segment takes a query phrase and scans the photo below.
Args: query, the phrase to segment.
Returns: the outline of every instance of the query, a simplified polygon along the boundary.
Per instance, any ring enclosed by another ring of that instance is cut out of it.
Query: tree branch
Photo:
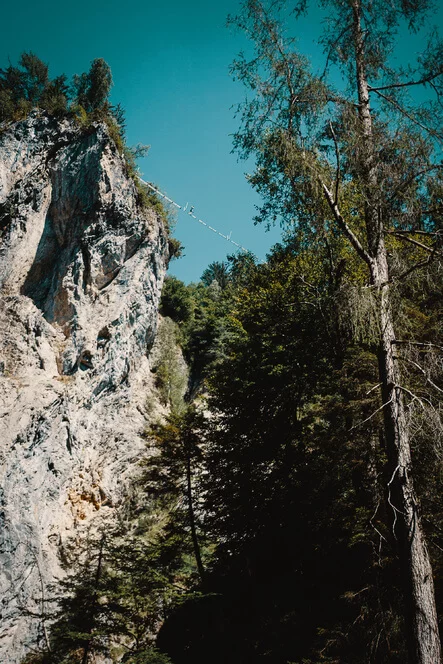
[[[387,90],[395,88],[402,88],[419,85],[423,85],[431,82],[443,74],[443,70],[435,74],[426,76],[416,81],[409,81],[401,83],[395,83],[389,84],[382,86],[374,86],[368,85],[368,89],[373,92],[378,92],[382,90]]]
[[[418,342],[411,340],[400,340],[396,339],[391,341],[391,345],[404,344],[414,345],[416,346],[426,348],[426,349],[431,348],[435,348],[441,351],[443,351],[443,346],[439,346],[435,344],[428,342],[430,343],[424,342]]]
[[[397,520],[397,513],[404,515],[406,514],[400,510],[392,503],[391,498],[391,484],[393,483],[395,476],[400,468],[398,464],[394,471],[390,480],[387,485],[388,487],[388,504],[392,507],[394,514],[394,519],[392,529],[393,535],[396,540],[397,538],[395,532],[395,528]]]
[[[335,148],[336,162],[336,170],[335,193],[335,200],[334,202],[337,206],[339,201],[338,195],[339,196],[340,169],[340,154],[337,139],[331,121],[329,121],[329,125],[333,139]]]
[[[351,431],[360,426],[361,426],[373,418],[376,414],[382,410],[387,406],[393,401],[392,396],[387,402],[383,404],[377,409],[368,417],[364,420],[358,423],[350,428],[349,431]]]
[[[343,218],[339,210],[336,202],[334,202],[332,194],[324,183],[320,180],[321,185],[326,199],[331,210],[340,228],[363,261],[364,260],[370,269],[373,264],[373,260],[369,254],[364,248],[362,244]]]
[[[406,235],[410,234],[414,235],[435,236],[441,235],[441,231],[429,231],[417,230],[411,229],[413,230],[406,230],[401,229],[397,230],[385,230],[384,232],[387,234],[397,234],[402,235],[400,234]]]
[[[391,234],[407,242],[425,250],[426,251],[431,254],[435,254],[436,250],[436,247],[430,247],[418,241],[411,238],[404,234],[400,233],[396,231],[392,231]]]
[[[427,259],[425,259],[413,265],[408,269],[397,277],[396,278],[397,282],[403,279],[414,271],[423,267],[425,267],[431,263],[434,256],[430,254]]]
[[[380,92],[379,90],[373,89],[373,90],[377,95],[385,100],[396,108],[402,114],[426,132],[438,139],[439,141],[443,141],[443,135],[439,133],[435,130],[426,126],[409,113],[396,101]]]
[[[411,364],[417,368],[425,377],[427,382],[435,389],[439,392],[443,394],[443,389],[436,385],[430,378],[428,374],[423,367],[416,362],[408,358],[402,357],[403,356],[398,356],[398,360],[399,359],[404,362]]]
[[[425,175],[434,170],[443,169],[443,164],[435,164],[423,170],[416,172],[405,181],[399,184],[394,190],[392,194],[389,199],[391,202],[395,197],[395,196],[405,188],[409,186],[415,180],[423,175]]]

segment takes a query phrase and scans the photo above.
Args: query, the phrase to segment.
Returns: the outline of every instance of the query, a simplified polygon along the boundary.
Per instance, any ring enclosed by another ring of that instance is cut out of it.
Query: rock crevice
[[[103,124],[95,124],[86,133],[70,121],[33,113],[24,121],[3,128],[0,138],[0,597],[0,662],[15,664],[42,638],[41,592],[60,575],[59,552],[82,524],[119,504],[143,448],[141,435],[146,425],[144,403],[153,386],[148,353],[156,334],[158,304],[167,262],[168,238],[160,218],[153,209],[140,209],[134,184],[126,174],[126,166]]]

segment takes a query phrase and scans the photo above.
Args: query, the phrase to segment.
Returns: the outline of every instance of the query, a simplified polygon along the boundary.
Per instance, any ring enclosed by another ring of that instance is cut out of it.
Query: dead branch
[[[410,243],[432,254],[435,254],[436,248],[435,246],[431,247],[428,246],[412,238],[407,235],[400,233],[396,231],[393,231],[390,233],[402,240]]]
[[[353,426],[348,430],[351,431],[360,426],[361,426],[373,418],[375,415],[392,402],[392,397],[389,401],[383,404],[376,410],[367,418],[359,423]]]
[[[333,139],[335,148],[336,162],[336,168],[335,191],[335,198],[334,203],[338,206],[339,198],[339,194],[340,172],[340,154],[337,140],[336,135],[334,131],[333,126],[331,121],[329,121],[329,125]]]
[[[435,344],[428,342],[418,342],[411,340],[400,340],[396,339],[398,340],[393,340],[392,339],[391,344],[395,345],[400,344],[406,344],[413,345],[419,347],[423,347],[424,349],[428,349],[435,348],[441,351],[443,351],[443,346],[439,346]]]
[[[348,239],[358,254],[367,264],[370,270],[373,264],[373,259],[364,248],[360,241],[345,221],[341,214],[337,204],[334,200],[332,195],[327,186],[320,180],[321,185],[326,199],[331,210],[340,228]]]
[[[398,464],[394,471],[390,480],[387,485],[388,489],[388,504],[392,507],[394,514],[394,520],[392,528],[393,535],[396,540],[397,538],[395,532],[395,527],[397,520],[397,513],[406,516],[406,514],[399,509],[392,503],[391,498],[391,485],[400,467]]]
[[[396,278],[397,281],[400,281],[413,272],[418,269],[425,267],[431,263],[435,255],[431,254],[430,254],[427,259],[425,259],[413,265],[404,272],[397,277]]]
[[[443,139],[443,135],[439,133],[435,130],[426,126],[422,123],[416,118],[405,110],[402,106],[389,96],[385,95],[377,89],[373,88],[373,90],[378,96],[382,98],[396,108],[400,113],[406,117],[412,122],[418,126],[424,131],[430,135],[435,137],[437,140],[442,141]]]
[[[382,86],[374,86],[368,85],[368,89],[373,92],[377,92],[383,90],[387,90],[397,88],[402,88],[427,84],[425,83],[430,83],[440,76],[442,75],[443,71],[439,71],[434,74],[430,74],[416,81],[408,81],[397,83],[393,83]]]
[[[437,386],[430,378],[428,374],[424,368],[416,362],[408,358],[402,357],[403,356],[399,356],[396,358],[406,363],[411,364],[417,368],[425,377],[427,382],[435,389],[439,392],[443,394],[443,389]]]

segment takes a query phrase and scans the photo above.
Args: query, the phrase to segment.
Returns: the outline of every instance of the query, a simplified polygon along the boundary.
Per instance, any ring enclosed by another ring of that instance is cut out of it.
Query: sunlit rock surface
[[[119,504],[144,446],[140,435],[147,424],[146,399],[153,387],[148,354],[156,333],[158,303],[167,261],[167,237],[161,221],[153,210],[140,210],[133,182],[126,176],[124,164],[104,125],[98,124],[84,131],[68,120],[60,121],[34,113],[25,121],[4,127],[0,135],[0,575],[0,663],[14,664],[43,638],[46,588],[60,574],[59,551],[88,520],[113,510]]]

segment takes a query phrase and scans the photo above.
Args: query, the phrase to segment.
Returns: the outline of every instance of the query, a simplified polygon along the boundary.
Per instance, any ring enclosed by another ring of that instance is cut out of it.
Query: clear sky
[[[144,178],[155,183],[178,203],[195,205],[195,214],[252,251],[260,258],[264,257],[268,248],[280,238],[280,230],[274,229],[267,233],[263,227],[253,225],[254,205],[259,201],[243,176],[248,167],[231,154],[232,134],[237,127],[232,106],[243,99],[243,88],[231,80],[228,70],[230,62],[245,45],[243,37],[225,28],[227,14],[238,12],[239,0],[225,0],[213,3],[201,0],[156,0],[106,0],[77,0],[69,4],[51,0],[22,0],[19,6],[9,2],[2,7],[2,37],[0,43],[0,66],[6,66],[9,58],[15,64],[23,51],[32,51],[50,65],[50,75],[80,73],[88,70],[92,59],[102,56],[111,66],[114,82],[111,101],[121,103],[126,110],[128,144],[151,144],[149,155],[139,162]],[[222,260],[236,248],[199,225],[187,215],[179,212],[175,234],[185,246],[185,257],[171,263],[170,271],[185,281],[197,280],[209,262]],[[320,64],[320,53],[316,43],[320,22],[311,18],[305,21],[299,34],[300,48]],[[441,9],[435,18],[441,26],[443,13]]]

